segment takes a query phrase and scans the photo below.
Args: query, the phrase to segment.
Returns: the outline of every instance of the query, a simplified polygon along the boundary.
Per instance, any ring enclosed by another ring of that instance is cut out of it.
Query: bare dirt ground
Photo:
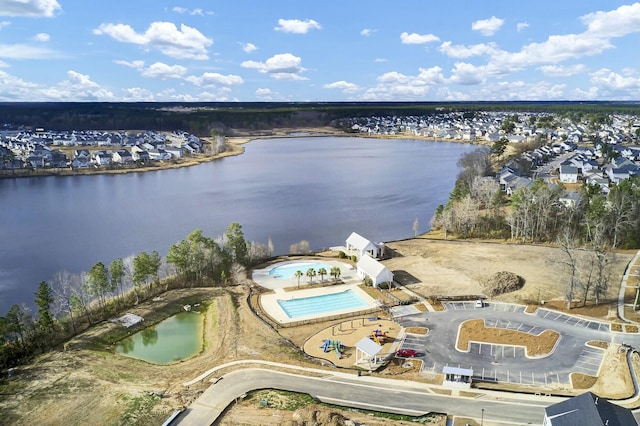
[[[568,270],[559,262],[563,257],[561,250],[553,247],[487,242],[482,242],[433,239],[423,236],[409,240],[387,243],[387,247],[393,250],[393,257],[383,262],[409,288],[426,297],[438,295],[482,295],[481,279],[500,271],[512,272],[524,278],[525,282],[523,289],[497,297],[493,300],[525,304],[537,304],[543,301],[565,300],[565,288],[563,284],[569,281]],[[614,283],[607,294],[609,300],[617,299],[617,293],[625,268],[636,252],[616,252],[616,258],[611,267],[611,283]],[[574,298],[580,298],[582,292],[578,288]],[[586,263],[586,251],[581,262]]]
[[[190,405],[210,383],[205,382],[185,388],[182,384],[209,369],[228,361],[240,359],[260,359],[319,368],[320,364],[312,362],[297,350],[310,337],[344,320],[274,330],[253,315],[247,304],[248,286],[247,282],[234,288],[178,290],[167,292],[157,301],[147,301],[128,311],[145,317],[146,326],[178,312],[186,300],[210,304],[205,317],[204,350],[195,358],[169,366],[159,366],[115,354],[113,342],[109,340],[116,325],[109,323],[100,324],[66,345],[67,351],[61,348],[39,357],[31,364],[18,368],[11,380],[0,381],[0,417],[4,423],[19,425],[44,424],[160,424],[175,409]],[[477,278],[503,270],[511,271],[525,278],[526,282],[522,289],[509,295],[501,296],[500,300],[524,303],[545,299],[548,305],[564,306],[562,299],[563,291],[558,285],[564,276],[561,267],[551,260],[558,254],[554,248],[488,243],[441,241],[419,238],[388,244],[397,254],[384,263],[393,270],[403,270],[405,277],[413,280],[408,286],[425,295],[443,294],[448,295],[482,294]],[[295,411],[261,406],[255,402],[229,409],[221,424],[270,424],[290,421],[309,425],[292,417]],[[626,393],[618,387],[625,372],[615,352],[611,361],[606,361],[601,374],[593,388],[606,398],[611,392]],[[404,380],[420,380],[427,383],[434,383],[419,372],[418,361],[412,369],[393,361],[387,368],[375,373]],[[330,407],[316,406],[316,419],[330,419],[332,413],[339,414],[345,419],[357,418],[352,411]],[[615,264],[611,283],[619,283],[626,264],[632,257],[630,253],[620,253]],[[574,313],[610,318],[611,310],[607,306],[572,309]],[[610,299],[617,295],[617,285],[611,285]],[[366,424],[377,425],[368,415]]]

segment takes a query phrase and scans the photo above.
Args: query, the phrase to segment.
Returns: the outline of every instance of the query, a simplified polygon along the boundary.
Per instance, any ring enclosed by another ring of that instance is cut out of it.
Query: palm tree
[[[297,279],[297,287],[299,288],[300,283],[300,279],[303,275],[302,271],[298,270],[295,271],[294,275]]]
[[[314,268],[309,268],[306,273],[306,276],[309,277],[310,281],[311,284],[313,280],[314,279],[312,278],[316,276],[316,272]]]
[[[335,266],[333,267],[332,267],[330,272],[332,277],[334,277],[334,281],[337,281],[341,274],[341,272],[340,267],[336,266]]]
[[[320,267],[318,271],[318,275],[321,277],[321,281],[324,281],[324,276],[327,275],[327,271],[324,267]]]

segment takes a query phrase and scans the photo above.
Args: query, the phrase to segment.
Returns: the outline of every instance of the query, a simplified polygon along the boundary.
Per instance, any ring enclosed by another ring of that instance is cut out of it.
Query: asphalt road
[[[229,404],[249,391],[261,389],[278,389],[297,392],[307,393],[322,401],[343,406],[418,416],[433,412],[437,412],[480,419],[483,409],[485,423],[496,422],[518,425],[531,424],[541,424],[544,416],[544,407],[554,402],[544,397],[538,397],[540,401],[500,398],[489,396],[475,399],[454,397],[434,394],[425,386],[364,376],[350,378],[343,375],[328,375],[324,377],[312,377],[255,368],[249,368],[229,373],[207,389],[179,418],[175,424],[184,425],[208,425],[213,423]]]

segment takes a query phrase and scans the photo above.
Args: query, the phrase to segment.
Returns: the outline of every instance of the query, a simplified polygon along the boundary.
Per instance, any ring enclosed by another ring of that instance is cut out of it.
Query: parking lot
[[[444,303],[445,311],[405,315],[397,319],[404,327],[417,326],[430,328],[427,335],[407,334],[398,349],[414,349],[423,363],[422,370],[440,374],[444,366],[449,366],[474,369],[474,379],[528,385],[570,384],[570,373],[576,372],[597,377],[605,350],[585,345],[588,340],[611,341],[608,323],[583,319],[545,309],[539,309],[533,314],[526,314],[524,306],[504,303],[485,303],[483,307],[478,307],[474,301]],[[502,328],[537,335],[548,329],[556,330],[562,335],[553,352],[547,356],[532,358],[527,356],[523,346],[494,344],[481,342],[470,342],[468,352],[456,350],[457,331],[461,322],[473,318],[483,318],[487,327]]]

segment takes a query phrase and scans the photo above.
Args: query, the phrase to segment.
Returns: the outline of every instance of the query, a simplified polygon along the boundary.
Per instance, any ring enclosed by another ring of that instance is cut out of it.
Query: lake
[[[4,315],[13,303],[33,305],[34,294],[40,281],[49,281],[55,272],[66,270],[75,273],[88,270],[99,260],[107,265],[115,258],[156,250],[164,256],[170,247],[196,229],[211,237],[222,236],[230,222],[240,222],[247,239],[264,244],[271,238],[276,254],[287,253],[291,244],[307,239],[314,250],[342,244],[353,230],[376,242],[413,237],[413,221],[418,217],[420,233],[429,231],[429,222],[438,205],[446,202],[458,172],[456,164],[461,155],[474,149],[473,145],[412,140],[388,140],[363,138],[303,137],[260,140],[248,143],[244,154],[186,168],[131,174],[0,179],[0,315]]]

